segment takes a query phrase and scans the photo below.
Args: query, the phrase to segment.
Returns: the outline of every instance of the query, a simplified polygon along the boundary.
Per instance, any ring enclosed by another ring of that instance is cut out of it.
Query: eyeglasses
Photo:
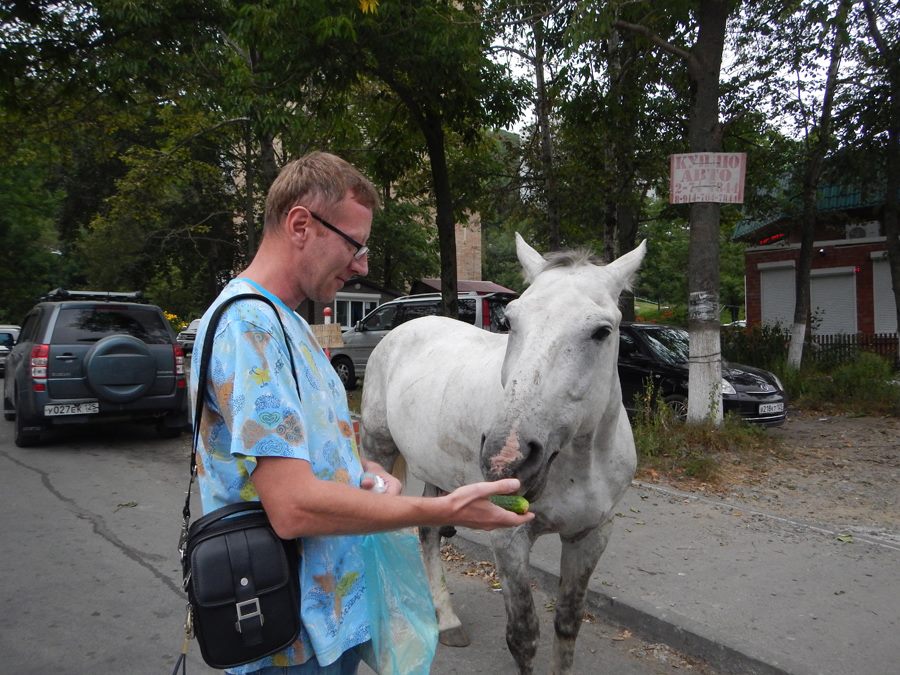
[[[307,209],[312,217],[319,221],[324,226],[341,237],[355,248],[355,252],[353,256],[353,260],[358,260],[364,257],[368,254],[369,250],[368,246],[362,244],[357,241],[312,211]]]

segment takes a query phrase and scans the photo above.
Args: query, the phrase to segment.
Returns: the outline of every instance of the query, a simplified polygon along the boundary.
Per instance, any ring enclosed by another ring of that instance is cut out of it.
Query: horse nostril
[[[480,450],[483,452],[487,436],[485,435],[487,434],[482,434],[481,437]]]

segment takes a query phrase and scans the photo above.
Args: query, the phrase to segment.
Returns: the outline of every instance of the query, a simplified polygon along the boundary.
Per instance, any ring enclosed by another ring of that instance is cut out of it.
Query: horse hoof
[[[470,640],[465,630],[461,625],[456,627],[440,631],[439,640],[442,645],[453,647],[464,647],[469,646]]]
[[[439,528],[439,535],[444,538],[448,539],[456,535],[457,531],[455,527],[448,525]]]

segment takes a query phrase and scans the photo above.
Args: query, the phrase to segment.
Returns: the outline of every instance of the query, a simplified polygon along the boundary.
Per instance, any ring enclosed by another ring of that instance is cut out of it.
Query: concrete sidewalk
[[[895,533],[871,532],[787,520],[740,505],[635,482],[620,504],[610,544],[589,583],[588,609],[636,631],[643,637],[701,658],[723,672],[846,675],[884,675],[900,673],[900,540]],[[530,558],[535,579],[552,594],[558,584],[559,538],[545,536],[537,541]],[[471,557],[492,560],[486,533],[461,529],[451,543]]]

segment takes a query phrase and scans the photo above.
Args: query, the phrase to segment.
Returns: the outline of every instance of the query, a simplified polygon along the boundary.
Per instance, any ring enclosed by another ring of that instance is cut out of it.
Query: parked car
[[[118,420],[141,420],[155,423],[161,436],[176,436],[189,425],[183,352],[161,308],[140,302],[140,293],[115,293],[56,289],[32,308],[25,317],[18,340],[8,355],[3,391],[4,418],[15,421],[15,443],[22,448],[38,443],[45,430],[71,424]]]
[[[624,323],[620,326],[620,343],[618,365],[624,405],[632,415],[647,395],[647,388],[652,386],[657,397],[661,397],[673,410],[678,417],[684,418],[687,414],[689,335],[684,328],[656,324]],[[774,374],[768,371],[722,360],[722,379],[723,413],[736,413],[747,421],[767,426],[777,426],[784,423],[786,415],[786,396],[783,385]]]
[[[409,320],[423,316],[436,315],[440,312],[441,295],[436,293],[404,296],[385,303],[375,308],[353,327],[342,333],[343,347],[331,349],[331,362],[347,390],[356,387],[357,378],[364,376],[367,361],[373,349],[390,330]],[[468,292],[458,294],[459,319],[493,332],[507,332],[508,326],[505,315],[505,306],[512,300],[516,298],[516,294],[499,292],[483,294]]]
[[[8,354],[14,345],[20,331],[20,327],[16,325],[0,325],[0,375],[5,375],[5,365]]]
[[[184,351],[186,355],[192,353],[197,332],[201,322],[199,318],[191,321],[187,327],[176,335],[176,340]]]

